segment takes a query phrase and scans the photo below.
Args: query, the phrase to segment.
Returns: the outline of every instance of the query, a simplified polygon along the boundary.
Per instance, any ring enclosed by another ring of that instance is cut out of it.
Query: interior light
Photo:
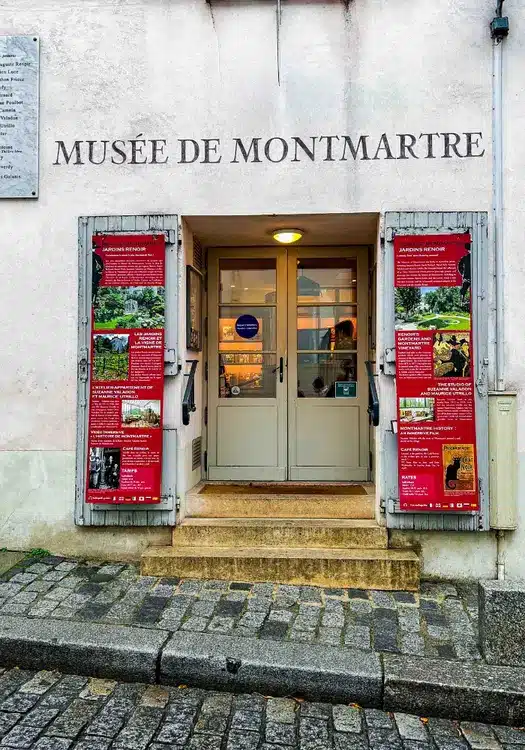
[[[298,229],[290,229],[286,228],[274,231],[272,235],[274,239],[278,242],[282,244],[291,244],[301,239],[303,235],[303,231]]]

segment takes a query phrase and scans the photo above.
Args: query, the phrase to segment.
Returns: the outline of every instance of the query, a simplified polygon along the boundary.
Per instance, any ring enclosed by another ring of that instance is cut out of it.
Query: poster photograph
[[[161,501],[162,423],[164,372],[165,260],[165,239],[163,235],[108,235],[94,236],[92,272],[91,351],[90,388],[88,432],[87,502],[102,504],[153,504]]]
[[[394,243],[396,378],[398,421],[398,452],[399,498],[401,510],[417,512],[444,511],[466,512],[478,510],[473,357],[472,353],[471,268],[471,247],[469,234],[395,236]]]

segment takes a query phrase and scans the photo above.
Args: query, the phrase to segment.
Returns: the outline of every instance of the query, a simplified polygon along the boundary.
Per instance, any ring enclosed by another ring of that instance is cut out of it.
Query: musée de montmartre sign
[[[347,135],[290,136],[214,138],[177,138],[172,142],[162,138],[148,138],[141,132],[133,139],[56,141],[54,165],[99,165],[106,164],[121,165],[128,164],[137,165],[174,163],[179,164],[210,164],[229,163],[233,164],[323,161],[329,162],[424,159],[456,159],[482,157],[485,153],[482,132],[469,131],[465,132],[426,132],[417,134],[403,133],[371,135],[367,134]]]

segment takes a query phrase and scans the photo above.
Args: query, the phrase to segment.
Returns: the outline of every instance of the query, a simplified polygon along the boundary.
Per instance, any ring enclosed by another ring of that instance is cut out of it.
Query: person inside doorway
[[[346,319],[336,324],[335,326],[328,329],[321,339],[320,345],[320,349],[325,350],[351,350],[355,348],[355,329],[352,320]]]

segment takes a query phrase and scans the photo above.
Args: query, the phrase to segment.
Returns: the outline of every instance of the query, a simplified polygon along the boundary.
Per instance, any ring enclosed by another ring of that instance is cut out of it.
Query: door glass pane
[[[219,355],[219,398],[276,398],[276,384],[278,376],[275,354],[245,353],[228,352]]]
[[[336,382],[343,383],[355,382],[357,378],[357,354],[332,353],[322,354],[307,353],[297,355],[298,397],[315,398],[334,398],[342,392],[336,389]]]
[[[317,259],[298,259],[297,272],[297,297],[298,303],[311,303],[315,304],[326,303],[355,303],[357,299],[357,263],[355,258],[337,258]]]
[[[276,351],[276,307],[219,306],[219,351],[237,351],[241,350],[252,351]]]
[[[219,302],[229,304],[270,304],[276,302],[276,258],[262,259],[220,259],[220,287]]]
[[[355,350],[357,346],[357,306],[340,306],[310,306],[297,308],[297,350]]]

